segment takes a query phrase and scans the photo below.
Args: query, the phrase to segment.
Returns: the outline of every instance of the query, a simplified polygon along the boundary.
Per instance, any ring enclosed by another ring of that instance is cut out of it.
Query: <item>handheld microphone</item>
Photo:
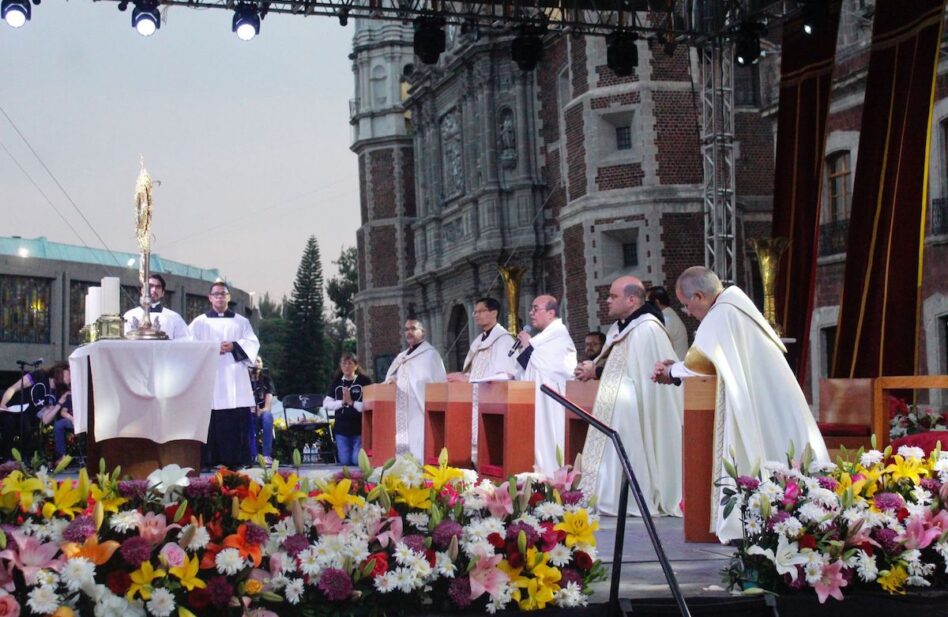
[[[521,346],[521,342],[519,338],[516,338],[514,343],[512,347],[508,353],[508,357],[512,357]],[[534,329],[528,325],[523,327],[523,331],[529,334],[533,335]]]

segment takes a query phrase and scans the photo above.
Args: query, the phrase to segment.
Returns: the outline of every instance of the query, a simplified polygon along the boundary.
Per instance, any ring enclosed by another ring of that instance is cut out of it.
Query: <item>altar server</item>
[[[682,495],[681,465],[683,400],[680,389],[663,387],[650,380],[656,363],[676,354],[662,320],[662,311],[645,300],[645,290],[639,278],[627,276],[616,279],[611,286],[607,300],[609,317],[618,320],[608,329],[605,346],[597,359],[583,363],[576,371],[583,381],[595,378],[597,370],[601,370],[600,384],[592,414],[617,431],[622,440],[650,514],[681,516],[680,503]],[[609,439],[599,431],[589,429],[583,454],[583,490],[597,496],[599,510],[604,514],[617,515],[623,474],[619,459]],[[641,513],[631,496],[626,511],[634,516]]]
[[[533,302],[530,310],[531,326],[540,332],[533,336],[524,329],[516,336],[523,350],[516,359],[519,365],[518,378],[524,381],[533,381],[536,385],[535,414],[535,467],[540,473],[551,474],[558,468],[556,453],[558,447],[563,452],[565,441],[565,409],[540,391],[540,386],[544,384],[563,394],[565,383],[573,375],[577,361],[575,347],[566,327],[558,316],[558,300],[551,295],[540,295]]]
[[[189,328],[183,319],[178,313],[162,305],[162,300],[165,294],[166,282],[160,274],[150,274],[148,281],[148,291],[151,302],[150,317],[153,329],[161,331],[168,335],[169,339],[178,339],[185,340],[190,338]],[[144,318],[144,312],[140,305],[124,313],[125,329],[126,334],[139,328]]]
[[[246,318],[228,309],[230,294],[225,282],[215,282],[211,287],[208,298],[211,304],[211,310],[195,318],[190,325],[190,333],[195,340],[221,342],[216,377],[212,412],[205,451],[205,464],[209,466],[221,464],[236,468],[249,462],[249,436],[247,432],[255,402],[248,369],[254,365],[259,348],[259,343],[250,323]]]
[[[425,384],[433,382],[443,382],[447,378],[442,359],[436,350],[425,339],[425,330],[421,320],[410,319],[405,322],[405,339],[409,347],[398,355],[389,368],[385,382],[397,384],[396,409],[396,454],[411,453],[420,463],[423,459],[424,447],[424,416]]]

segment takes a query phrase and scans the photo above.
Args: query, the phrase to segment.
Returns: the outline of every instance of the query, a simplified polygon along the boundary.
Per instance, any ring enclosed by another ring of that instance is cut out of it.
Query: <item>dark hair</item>
[[[149,280],[153,279],[157,280],[160,284],[162,291],[166,290],[166,282],[164,278],[159,274],[153,273],[149,273]]]
[[[584,338],[587,338],[591,336],[596,337],[599,341],[601,345],[605,345],[604,344],[606,340],[606,335],[600,331],[592,331],[586,334]]]
[[[61,396],[66,392],[70,390],[70,385],[65,384],[64,373],[70,370],[70,365],[66,362],[57,362],[48,369],[46,371],[49,378],[55,381],[55,393],[57,397]]]
[[[229,294],[229,289],[227,285],[224,281],[217,281],[213,283],[212,283],[209,288],[209,295],[212,293],[215,287],[223,287]]]
[[[651,300],[654,299],[659,301],[664,306],[670,306],[671,303],[669,295],[666,289],[661,286],[655,286],[649,288],[646,292],[647,297]]]
[[[352,360],[356,364],[355,373],[356,376],[365,375],[361,368],[358,357],[354,352],[348,351],[344,351],[340,356],[339,364],[346,359]],[[333,381],[340,379],[343,375],[342,369],[337,369],[333,377]]]
[[[484,297],[476,300],[474,305],[484,303],[486,310],[499,313],[501,306],[499,302],[495,299],[491,297]]]

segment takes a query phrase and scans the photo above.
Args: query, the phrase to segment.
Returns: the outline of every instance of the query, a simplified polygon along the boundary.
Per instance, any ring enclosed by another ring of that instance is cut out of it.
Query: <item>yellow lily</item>
[[[906,570],[902,565],[898,564],[888,570],[881,572],[877,580],[880,585],[883,589],[891,594],[895,594],[906,595],[906,592],[903,587],[908,577]]]
[[[424,465],[425,477],[431,480],[433,484],[433,488],[437,491],[441,490],[443,486],[452,480],[463,478],[463,473],[458,468],[449,467],[445,464],[439,464],[438,466],[428,465]]]
[[[115,491],[113,487],[101,488],[97,485],[93,484],[90,488],[91,495],[96,503],[101,504],[104,511],[108,512],[117,513],[121,505],[127,502],[127,499],[118,495]]]
[[[137,593],[144,600],[150,600],[153,589],[152,583],[155,579],[165,577],[167,573],[162,569],[154,569],[150,561],[146,561],[141,564],[139,569],[131,573],[130,576],[132,583],[126,594],[126,600],[132,601]]]
[[[862,475],[863,479],[852,482],[853,494],[857,496],[861,495],[866,498],[872,497],[879,490],[879,480],[882,474],[882,470],[879,466],[874,466],[869,469],[861,467],[857,468],[857,473]]]
[[[305,498],[306,493],[298,489],[299,479],[295,473],[291,473],[285,480],[281,474],[274,474],[271,483],[278,503],[287,504]]]
[[[249,493],[247,497],[240,501],[237,517],[240,520],[249,520],[262,527],[266,527],[266,514],[279,514],[279,511],[269,502],[272,495],[272,488],[268,485],[262,487],[255,483],[251,483],[249,487]]]
[[[78,513],[83,512],[85,503],[81,503],[80,490],[74,485],[72,479],[68,479],[58,483],[51,481],[54,486],[52,501],[48,501],[43,505],[42,512],[44,517],[48,519],[53,517],[57,513],[61,513],[71,519]]]
[[[920,459],[912,458],[907,459],[897,454],[892,457],[895,463],[890,464],[885,468],[885,472],[891,473],[891,479],[896,482],[902,479],[911,479],[915,485],[919,484],[921,480],[921,476],[927,476],[929,472],[924,466],[924,462]]]
[[[512,594],[512,598],[517,602],[520,609],[526,611],[537,610],[541,610],[554,600],[555,592],[559,589],[559,585],[551,586],[547,585],[540,579],[533,578],[529,579],[521,579],[517,581],[516,587]]]
[[[315,498],[318,500],[330,504],[340,519],[345,519],[346,507],[350,505],[364,505],[365,501],[362,497],[349,494],[351,484],[351,480],[347,478],[335,483],[324,484],[321,488],[322,492]]]
[[[391,474],[384,474],[380,485],[390,494],[396,493],[402,488],[403,484],[397,477]]]
[[[199,569],[200,561],[196,555],[190,559],[185,561],[184,565],[169,568],[169,572],[180,580],[182,586],[190,591],[197,587],[202,589],[206,587],[206,583],[197,576]]]
[[[431,502],[430,498],[431,494],[430,489],[426,488],[412,488],[402,485],[397,494],[396,499],[396,503],[403,503],[412,508],[427,510],[431,509]]]
[[[23,511],[27,511],[31,510],[34,502],[34,493],[43,490],[43,484],[38,478],[26,478],[21,470],[14,470],[4,479],[0,493],[4,495],[12,494],[16,496]]]
[[[554,529],[560,531],[564,531],[567,535],[565,542],[566,546],[571,547],[577,544],[590,545],[594,545],[595,541],[594,532],[598,530],[599,526],[598,521],[590,523],[586,509],[581,509],[575,512],[564,512],[563,522],[556,525]]]

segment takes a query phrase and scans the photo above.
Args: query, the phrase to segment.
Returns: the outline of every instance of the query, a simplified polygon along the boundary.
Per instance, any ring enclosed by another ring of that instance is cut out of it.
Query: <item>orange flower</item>
[[[236,549],[242,558],[246,559],[251,558],[255,567],[259,567],[262,560],[261,545],[249,543],[246,538],[247,524],[243,524],[238,527],[237,533],[227,536],[224,540],[224,547]]]
[[[62,545],[62,551],[67,558],[82,557],[87,559],[97,566],[105,564],[119,547],[119,543],[115,541],[107,541],[100,544],[96,535],[91,535],[82,545],[71,542],[67,542]]]
[[[217,555],[223,548],[221,545],[211,542],[209,542],[205,548],[200,563],[200,569],[213,569],[217,567],[215,561]]]

